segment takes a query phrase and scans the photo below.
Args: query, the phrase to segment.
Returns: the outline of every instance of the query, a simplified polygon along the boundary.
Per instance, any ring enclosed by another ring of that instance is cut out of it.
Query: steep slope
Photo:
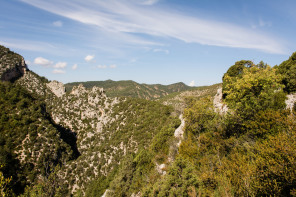
[[[193,88],[193,89],[180,92],[176,92],[168,95],[162,98],[156,100],[166,105],[173,106],[178,113],[182,113],[184,109],[186,106],[186,100],[190,99],[195,98],[195,99],[204,97],[209,96],[214,96],[219,88],[221,87],[221,84],[216,84],[209,86],[205,86],[197,87]]]
[[[68,143],[67,139],[63,139],[67,136],[67,131],[53,123],[47,111],[45,105],[42,101],[37,99],[19,85],[0,82],[0,115],[1,119],[0,128],[0,149],[1,153],[0,159],[0,163],[5,164],[5,168],[3,169],[4,175],[8,177],[12,176],[12,187],[17,194],[22,192],[26,184],[30,184],[35,182],[48,176],[52,168],[57,165],[70,160],[76,158],[74,151]]]
[[[144,84],[140,84],[133,81],[116,81],[108,80],[106,81],[98,81],[80,82],[76,82],[65,84],[67,91],[71,91],[72,87],[77,85],[82,84],[87,88],[91,88],[95,86],[104,88],[106,92],[107,96],[114,97],[118,97],[122,96],[129,97],[149,99],[151,100],[155,99],[160,98],[174,92],[179,92],[192,89],[193,88],[188,86],[183,83],[177,83],[165,86],[165,85],[156,84],[152,85]]]
[[[11,51],[7,48],[3,46],[0,45],[0,80],[3,81],[11,81],[16,79],[20,77],[27,71],[27,67],[24,60],[22,56]]]
[[[45,165],[45,178],[39,179],[37,185],[33,184],[31,188],[25,193],[35,192],[35,189],[42,188],[42,192],[46,193],[59,192],[63,195],[69,195],[78,191],[86,192],[85,190],[92,181],[106,179],[106,177],[111,180],[124,158],[128,155],[137,153],[139,149],[147,148],[160,131],[164,131],[162,127],[171,128],[169,136],[173,136],[174,128],[178,126],[179,122],[177,117],[172,116],[173,108],[163,105],[159,103],[140,99],[118,98],[111,98],[107,96],[102,88],[93,87],[92,89],[88,89],[81,85],[73,87],[71,92],[66,93],[64,85],[55,81],[50,82],[46,79],[28,70],[14,82],[14,85],[26,90],[27,94],[39,99],[38,101],[43,102],[43,109],[36,112],[39,113],[45,112],[49,122],[58,132],[57,138],[53,139],[52,135],[56,136],[55,132],[44,132],[52,126],[38,126],[30,128],[30,132],[36,134],[33,138],[25,134],[20,141],[15,142],[18,148],[14,151],[17,159],[26,165],[32,163],[34,165],[39,162],[40,155],[43,155],[42,151],[46,151],[55,158],[60,154],[67,152],[68,157],[58,156],[59,160],[55,160],[51,166]],[[35,175],[40,177],[40,171],[30,168]],[[52,143],[52,148],[60,153],[55,155],[48,146]],[[39,138],[50,143],[40,144]],[[42,161],[51,161],[49,156]],[[29,183],[33,183],[38,180],[33,178]],[[57,142],[64,143],[56,146],[53,144]],[[10,111],[4,110],[4,112],[12,115]],[[34,154],[27,157],[27,152]],[[54,184],[50,181],[54,177]],[[41,170],[43,166],[37,165]],[[6,97],[7,91],[3,91]],[[18,118],[22,121],[23,116]],[[39,151],[34,147],[40,148]],[[29,104],[34,101],[28,101]],[[55,167],[58,163],[58,168]],[[27,178],[23,177],[22,180]]]

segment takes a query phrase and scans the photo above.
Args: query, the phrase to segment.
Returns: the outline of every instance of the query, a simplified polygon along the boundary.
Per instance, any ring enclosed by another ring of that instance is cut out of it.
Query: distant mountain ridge
[[[171,93],[184,91],[194,89],[194,87],[187,86],[187,85],[181,82],[168,85],[154,84],[140,84],[131,80],[123,81],[119,81],[108,80],[104,81],[97,81],[77,82],[69,83],[65,84],[66,91],[71,91],[74,86],[78,86],[80,84],[89,89],[95,86],[104,88],[107,96],[112,97],[119,97],[123,96],[128,97],[140,98],[152,100],[164,97]]]

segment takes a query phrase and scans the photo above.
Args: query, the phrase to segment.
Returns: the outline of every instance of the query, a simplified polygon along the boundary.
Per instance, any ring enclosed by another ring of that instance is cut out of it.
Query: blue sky
[[[151,0],[27,0],[0,0],[0,43],[14,51],[23,55],[30,69],[42,76],[65,83],[76,81],[105,80],[132,80],[142,83],[152,84],[156,83],[165,84],[180,82],[197,86],[219,83],[223,75],[232,64],[243,59],[252,60],[256,63],[262,60],[272,66],[278,64],[287,59],[296,49],[296,13],[294,9],[296,5],[296,1],[292,0],[279,1],[274,0]]]

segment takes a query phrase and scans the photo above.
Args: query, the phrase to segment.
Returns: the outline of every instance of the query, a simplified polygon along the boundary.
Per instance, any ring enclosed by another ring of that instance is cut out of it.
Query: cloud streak
[[[39,8],[64,17],[86,24],[100,28],[101,31],[116,33],[119,35],[128,35],[131,39],[138,38],[138,35],[146,35],[154,37],[171,38],[179,40],[188,43],[196,43],[204,45],[239,48],[254,49],[270,53],[282,54],[286,53],[286,49],[281,43],[277,42],[275,38],[265,33],[259,33],[255,30],[228,23],[189,16],[183,13],[172,10],[154,7],[156,6],[147,6],[125,0],[117,0],[101,1],[87,0],[83,1],[77,0],[68,1],[52,0],[48,1],[30,0],[21,0],[24,2]],[[153,0],[141,1],[147,5],[155,4],[157,1]],[[148,37],[142,36],[143,43],[149,42]]]
[[[54,21],[53,24],[55,27],[62,27],[63,26],[63,22],[61,21]]]
[[[57,69],[55,69],[51,72],[54,74],[65,74],[66,73],[65,70]]]
[[[111,66],[103,65],[97,65],[96,68],[100,69],[104,69],[109,68],[113,69],[117,68],[117,65],[113,64],[109,65]]]

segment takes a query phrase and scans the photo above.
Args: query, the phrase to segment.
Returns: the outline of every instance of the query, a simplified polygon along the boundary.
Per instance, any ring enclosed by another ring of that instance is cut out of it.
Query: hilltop
[[[193,89],[195,87],[192,87],[188,86],[181,82],[169,85],[154,84],[150,85],[146,84],[140,84],[136,82],[130,80],[124,81],[116,81],[109,80],[105,81],[99,81],[77,82],[69,83],[65,84],[65,86],[67,91],[71,91],[73,87],[78,85],[81,84],[85,87],[90,89],[95,86],[103,88],[105,91],[107,96],[112,97],[119,97],[123,96],[128,97],[148,99],[151,100],[161,98],[175,92],[180,92]]]

